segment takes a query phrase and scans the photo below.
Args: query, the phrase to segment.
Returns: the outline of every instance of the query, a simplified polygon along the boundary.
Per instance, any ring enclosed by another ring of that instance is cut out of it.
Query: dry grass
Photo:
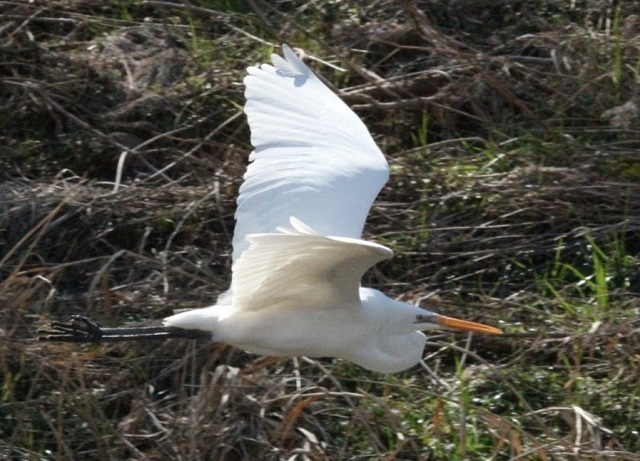
[[[637,107],[640,48],[638,10],[630,1],[608,9],[592,1],[576,7],[549,1],[503,3],[420,1],[256,3],[194,2],[190,6],[151,1],[98,5],[82,0],[53,0],[29,3],[0,2],[0,97],[6,115],[0,119],[0,356],[0,456],[4,459],[313,459],[638,459],[640,270],[640,112]],[[172,341],[150,345],[84,347],[36,342],[36,330],[50,321],[81,312],[106,325],[156,323],[175,309],[209,305],[228,283],[234,202],[249,150],[241,83],[247,65],[262,61],[283,40],[306,50],[310,62],[363,118],[392,163],[392,179],[374,207],[365,233],[395,250],[397,257],[371,271],[366,282],[390,293],[456,315],[502,325],[508,334],[498,338],[431,337],[425,356],[427,366],[394,376],[377,375],[342,361],[258,358],[219,344]]]

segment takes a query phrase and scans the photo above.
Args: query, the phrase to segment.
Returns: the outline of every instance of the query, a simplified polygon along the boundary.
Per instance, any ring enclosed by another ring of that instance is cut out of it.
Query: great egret
[[[273,54],[272,63],[249,67],[245,80],[246,112],[251,130],[251,140],[254,150],[239,194],[233,245],[232,285],[213,306],[182,312],[164,319],[164,327],[102,329],[81,316],[68,323],[55,322],[42,339],[81,342],[94,342],[171,337],[209,337],[257,354],[283,356],[339,357],[374,371],[392,373],[406,369],[420,362],[425,344],[424,330],[451,329],[498,334],[500,329],[444,316],[390,298],[377,290],[360,286],[362,275],[373,265],[392,256],[392,250],[360,239],[370,206],[389,176],[388,164],[363,123],[302,61],[288,46],[283,45],[284,58]]]

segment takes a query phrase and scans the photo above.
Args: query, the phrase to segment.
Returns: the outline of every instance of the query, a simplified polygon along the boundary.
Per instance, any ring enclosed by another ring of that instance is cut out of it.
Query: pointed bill
[[[482,324],[450,317],[440,315],[436,315],[432,320],[432,322],[452,330],[463,331],[478,332],[490,334],[503,334],[502,330],[497,328]]]

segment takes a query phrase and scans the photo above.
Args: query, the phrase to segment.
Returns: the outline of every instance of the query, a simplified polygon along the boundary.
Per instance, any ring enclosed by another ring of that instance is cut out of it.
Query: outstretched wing
[[[244,79],[247,102],[245,108],[251,131],[251,141],[254,147],[238,200],[233,257],[234,264],[249,245],[247,235],[254,234],[275,233],[278,226],[288,226],[290,216],[294,216],[321,234],[357,238],[361,236],[365,220],[373,201],[389,177],[388,164],[364,125],[354,112],[318,79],[287,45],[283,45],[284,58],[272,55],[272,65],[265,64],[248,68],[248,76]]]
[[[343,308],[360,305],[359,285],[361,279],[366,270],[378,262],[393,256],[392,250],[378,244],[348,237],[332,237],[321,235],[296,219],[291,217],[291,228],[281,228],[279,233],[248,235],[250,247],[234,265],[231,289],[234,309],[249,311],[265,309],[298,309],[315,311],[324,309]]]

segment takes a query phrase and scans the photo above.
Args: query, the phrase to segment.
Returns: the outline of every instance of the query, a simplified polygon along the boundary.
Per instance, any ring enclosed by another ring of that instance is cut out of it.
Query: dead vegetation
[[[99,5],[81,0],[50,0],[26,3],[0,2],[0,99],[5,112],[0,123],[0,364],[2,374],[0,455],[14,459],[638,459],[639,372],[640,144],[637,109],[640,36],[638,7],[630,2],[451,2],[423,1],[238,3],[234,4],[135,2]],[[280,41],[304,49],[311,63],[363,118],[392,163],[392,179],[374,207],[366,235],[394,248],[397,257],[373,270],[366,282],[413,301],[435,304],[441,311],[503,325],[508,334],[499,339],[435,336],[425,354],[431,370],[419,369],[391,378],[366,372],[342,362],[257,358],[218,344],[178,342],[88,348],[37,343],[36,330],[50,321],[81,312],[105,324],[155,323],[175,309],[209,305],[228,283],[234,202],[250,149],[240,82],[248,65],[263,61]]]

